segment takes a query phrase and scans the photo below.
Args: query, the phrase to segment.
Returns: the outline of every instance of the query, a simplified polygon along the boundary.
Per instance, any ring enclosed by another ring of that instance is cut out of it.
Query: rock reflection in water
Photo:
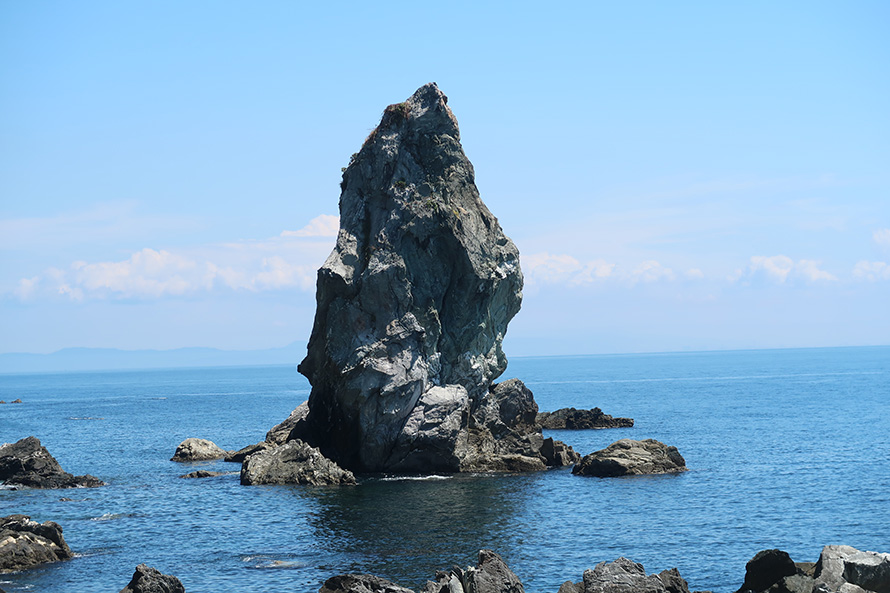
[[[325,542],[331,555],[351,558],[350,570],[376,574],[408,587],[418,587],[434,576],[437,569],[448,568],[455,564],[465,566],[474,562],[480,548],[501,550],[509,563],[510,551],[516,549],[515,521],[521,512],[529,480],[535,477],[527,475],[456,475],[451,477],[431,476],[423,478],[371,478],[352,488],[307,489],[296,492],[303,496],[311,496],[318,504],[318,511],[309,519],[319,542]]]

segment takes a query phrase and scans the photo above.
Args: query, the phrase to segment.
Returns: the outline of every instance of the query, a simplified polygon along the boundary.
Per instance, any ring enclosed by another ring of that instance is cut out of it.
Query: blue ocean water
[[[437,477],[430,479],[374,478],[346,488],[241,487],[236,465],[217,462],[183,465],[168,461],[178,443],[189,436],[208,438],[231,450],[263,439],[265,432],[308,396],[309,384],[290,366],[0,376],[0,400],[23,399],[23,404],[0,406],[0,444],[35,434],[69,473],[96,475],[110,484],[100,489],[0,491],[0,515],[20,513],[60,523],[76,559],[1,577],[0,586],[7,591],[102,593],[121,590],[140,562],[180,577],[189,593],[294,591],[314,593],[329,576],[350,571],[371,572],[417,589],[440,568],[473,564],[479,548],[496,549],[523,581],[529,593],[554,593],[564,580],[580,580],[583,570],[623,555],[643,564],[650,573],[677,566],[693,589],[730,593],[742,583],[745,563],[760,549],[782,548],[798,561],[815,561],[823,545],[842,543],[869,550],[890,551],[890,347],[848,348],[512,359],[504,378],[518,376],[532,389],[541,409],[600,406],[607,414],[634,417],[634,428],[590,431],[546,431],[586,454],[621,438],[655,438],[678,447],[691,471],[680,475],[606,479],[574,477],[567,468],[527,475]],[[185,481],[176,477],[198,468],[233,472],[217,478]]]

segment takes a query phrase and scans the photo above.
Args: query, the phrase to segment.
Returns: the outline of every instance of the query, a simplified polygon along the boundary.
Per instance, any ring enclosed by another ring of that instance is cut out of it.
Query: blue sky
[[[520,249],[526,279],[525,300],[507,335],[507,355],[889,344],[890,335],[890,8],[886,2],[604,3],[418,3],[56,2],[2,3],[0,16],[0,352],[48,352],[71,346],[163,349],[190,346],[248,349],[275,347],[308,338],[314,311],[314,273],[334,244],[340,172],[389,104],[403,100],[427,81],[436,81],[449,98],[483,198]]]

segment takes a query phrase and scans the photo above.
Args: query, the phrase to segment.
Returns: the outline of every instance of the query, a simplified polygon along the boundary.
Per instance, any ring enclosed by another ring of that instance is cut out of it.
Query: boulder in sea
[[[137,567],[131,580],[126,587],[124,587],[119,593],[185,593],[185,588],[179,579],[174,576],[163,574],[155,568],[140,563]]]
[[[248,456],[274,448],[276,445],[271,445],[267,442],[262,442],[247,446],[235,452],[230,452],[224,457],[224,461],[227,462],[242,463]]]
[[[356,483],[354,475],[323,456],[319,450],[299,440],[293,440],[279,447],[254,454],[247,457],[242,464],[240,479],[242,485],[283,484],[322,485],[351,485]]]
[[[658,574],[646,575],[643,565],[622,557],[613,562],[601,562],[595,568],[584,571],[582,581],[575,583],[568,581],[561,586],[558,593],[689,593],[687,582],[679,575],[678,569],[665,570]]]
[[[188,438],[179,444],[176,449],[174,455],[170,460],[176,462],[187,462],[217,460],[225,458],[230,452],[222,449],[210,440],[197,438]]]
[[[492,382],[505,370],[507,362],[501,344],[509,322],[520,309],[522,282],[518,251],[480,198],[472,166],[462,150],[457,122],[439,88],[433,82],[420,88],[407,101],[387,107],[381,121],[343,172],[340,201],[340,229],[335,248],[317,274],[316,314],[306,356],[297,369],[312,383],[305,425],[299,434],[290,435],[310,442],[342,466],[360,472],[469,471],[544,467],[540,457],[528,447],[541,442],[539,426],[508,425],[503,444],[483,419],[473,418],[478,410],[488,407]],[[471,428],[485,426],[471,439]],[[490,454],[497,458],[487,465],[483,460]]]
[[[0,572],[18,571],[45,563],[54,562],[71,558],[73,554],[64,539],[61,526],[54,522],[48,521],[41,524],[24,515],[11,515],[0,518]]]
[[[553,412],[544,412],[538,413],[536,421],[545,429],[599,429],[610,428],[633,427],[635,421],[631,418],[615,418],[610,415],[604,414],[600,408],[596,407],[589,410],[579,410],[572,408],[562,408]]]
[[[13,443],[0,446],[0,482],[12,487],[46,488],[98,487],[106,484],[92,475],[75,476],[63,470],[57,461],[40,442],[36,437],[30,436]]]
[[[680,454],[676,447],[670,446],[653,439],[641,440],[621,439],[603,449],[584,456],[578,464],[573,468],[572,473],[577,475],[603,477],[614,477],[632,475],[675,473],[687,471],[685,460]]]

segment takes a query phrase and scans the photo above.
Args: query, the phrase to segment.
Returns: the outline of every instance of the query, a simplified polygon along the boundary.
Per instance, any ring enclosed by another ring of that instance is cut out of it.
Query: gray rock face
[[[581,456],[571,447],[562,442],[548,437],[543,442],[541,449],[541,454],[544,458],[547,466],[558,467],[563,467],[576,464],[581,460]]]
[[[279,447],[248,456],[243,463],[240,477],[241,485],[282,484],[325,485],[349,485],[357,483],[351,471],[342,469],[335,463],[323,456],[319,450],[299,440],[293,440]]]
[[[229,455],[228,451],[222,449],[210,440],[195,438],[188,438],[178,445],[172,458],[171,461],[180,462],[204,461],[222,459]]]
[[[30,436],[15,443],[0,445],[0,481],[8,486],[17,486],[31,488],[58,488],[97,487],[106,484],[92,475],[74,476],[62,469],[60,465],[35,436]]]
[[[631,475],[673,473],[687,471],[684,459],[675,447],[666,445],[653,439],[640,440],[622,439],[602,450],[594,452],[584,457],[573,469],[573,474],[600,477],[613,477]]]
[[[45,563],[54,562],[71,558],[72,554],[62,535],[62,528],[57,523],[49,521],[41,524],[24,515],[11,515],[0,519],[0,573],[21,570]]]
[[[278,446],[283,444],[289,440],[292,433],[297,426],[304,422],[309,411],[308,401],[301,404],[282,422],[275,426],[267,432],[265,439],[266,443],[273,446]]]
[[[537,415],[537,423],[545,429],[595,429],[629,427],[634,426],[634,420],[630,418],[614,418],[610,415],[604,414],[600,408],[596,407],[589,410],[578,410],[574,408],[564,408],[551,412],[542,412]]]
[[[858,593],[863,590],[878,593],[890,593],[890,554],[862,551],[849,546],[840,546],[833,545],[824,547],[815,568],[815,590],[846,593]]]
[[[135,572],[129,584],[120,591],[120,593],[185,593],[185,589],[179,579],[170,575],[166,575],[155,569],[144,564],[140,564],[136,568]]]
[[[264,441],[262,442],[247,446],[237,451],[228,453],[224,458],[225,462],[243,463],[243,461],[249,456],[261,452],[275,448],[277,446]]]
[[[518,251],[479,197],[472,165],[462,151],[457,123],[444,96],[433,83],[423,86],[405,102],[387,107],[379,124],[344,171],[340,201],[340,229],[336,246],[318,273],[316,314],[307,355],[298,368],[312,383],[305,436],[339,464],[357,471],[414,471],[421,463],[426,471],[460,471],[469,416],[483,404],[491,384],[507,367],[501,344],[508,323],[520,308],[522,283]]]
[[[657,575],[646,575],[643,565],[622,557],[610,563],[601,562],[595,568],[584,571],[582,582],[577,583],[567,582],[560,587],[559,593],[689,593],[688,585],[676,569],[663,571]]]

